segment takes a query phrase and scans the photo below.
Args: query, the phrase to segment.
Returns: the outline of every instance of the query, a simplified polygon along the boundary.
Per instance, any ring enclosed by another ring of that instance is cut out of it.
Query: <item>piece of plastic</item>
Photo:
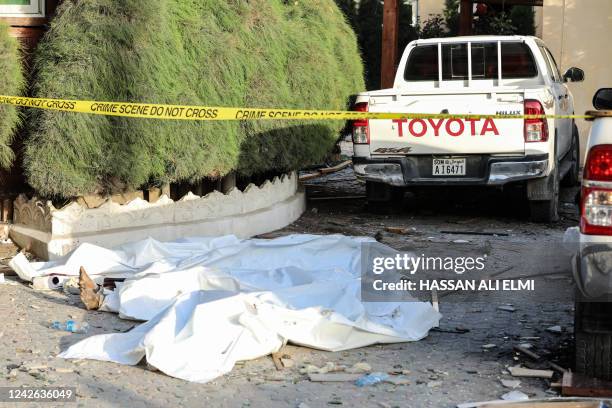
[[[73,320],[67,320],[63,323],[59,321],[54,321],[50,324],[50,328],[57,330],[69,332],[74,333],[79,333],[84,334],[89,331],[89,324],[86,322],[77,322]]]
[[[359,378],[355,381],[355,385],[359,387],[374,385],[378,383],[382,382],[388,379],[389,375],[385,373],[379,372],[374,372],[376,373],[371,373],[363,376]]]
[[[26,275],[44,276],[49,273],[77,274],[80,265],[102,276],[108,271],[112,275],[122,274],[129,277],[112,292],[104,291],[105,299],[100,310],[119,312],[120,317],[148,321],[128,332],[92,336],[72,345],[59,356],[66,358],[86,358],[135,365],[145,358],[148,363],[168,375],[194,382],[208,382],[230,371],[237,361],[253,359],[278,351],[286,342],[329,351],[339,351],[380,343],[390,343],[420,340],[439,323],[440,315],[428,302],[361,302],[361,245],[376,242],[369,238],[355,238],[342,236],[291,235],[271,240],[257,239],[242,240],[232,236],[183,239],[175,242],[163,243],[150,239],[125,245],[113,250],[83,244],[61,262],[18,265]]]

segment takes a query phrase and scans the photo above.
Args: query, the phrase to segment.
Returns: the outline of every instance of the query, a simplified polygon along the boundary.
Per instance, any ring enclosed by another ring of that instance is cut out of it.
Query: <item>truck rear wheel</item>
[[[560,189],[558,165],[552,171],[544,180],[538,180],[536,184],[528,185],[528,194],[530,210],[530,219],[535,222],[547,223],[556,222],[559,218],[558,214],[559,206],[559,191]],[[538,199],[543,196],[550,197],[544,200]]]
[[[374,213],[387,213],[401,210],[403,204],[404,188],[392,186],[386,184],[370,181],[366,181],[366,191],[368,210]]]
[[[572,187],[580,185],[580,156],[579,135],[577,126],[574,123],[573,127],[572,148],[570,154],[571,166],[569,170],[562,181],[562,186]]]
[[[612,310],[612,304],[608,303],[586,303],[576,302],[575,317],[575,368],[576,372],[589,377],[598,378],[604,380],[612,380],[612,333],[605,331],[610,329],[611,322],[609,317]]]

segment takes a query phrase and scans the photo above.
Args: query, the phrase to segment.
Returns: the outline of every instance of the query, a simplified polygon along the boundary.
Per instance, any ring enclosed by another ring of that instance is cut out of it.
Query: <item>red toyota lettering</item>
[[[494,121],[490,118],[489,118],[487,119],[486,119],[482,129],[481,131],[481,135],[485,135],[486,132],[492,132],[496,135],[500,135]]]
[[[416,137],[420,137],[424,136],[427,131],[427,126],[426,122],[421,119],[415,119],[409,122],[409,131],[412,135]],[[421,126],[421,131],[417,133],[414,128],[415,123],[419,123]]]
[[[451,136],[455,137],[459,136],[463,133],[465,129],[465,125],[464,122],[458,119],[451,119],[447,121],[446,126],[445,128],[447,133]],[[459,128],[457,131],[453,131],[451,125],[454,122],[459,124]]]

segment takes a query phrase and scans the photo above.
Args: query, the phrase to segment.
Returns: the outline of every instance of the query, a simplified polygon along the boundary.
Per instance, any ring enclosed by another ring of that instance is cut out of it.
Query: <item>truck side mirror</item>
[[[598,110],[612,110],[612,88],[602,88],[597,91],[594,96],[593,101],[593,106]]]
[[[563,77],[566,83],[567,82],[582,82],[584,79],[584,72],[582,69],[574,67],[570,67],[566,72]]]

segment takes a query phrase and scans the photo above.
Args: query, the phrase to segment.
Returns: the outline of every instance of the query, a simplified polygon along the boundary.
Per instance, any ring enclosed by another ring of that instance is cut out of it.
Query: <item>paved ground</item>
[[[546,288],[536,299],[521,292],[509,293],[491,292],[476,296],[459,293],[442,293],[440,309],[444,316],[440,329],[419,342],[370,347],[339,353],[331,353],[290,346],[285,351],[295,362],[295,366],[278,372],[269,356],[241,364],[228,375],[206,385],[192,384],[148,370],[144,364],[134,367],[91,361],[67,361],[54,357],[62,350],[85,336],[52,330],[48,326],[51,321],[71,319],[88,322],[92,328],[88,335],[129,330],[134,324],[107,313],[84,311],[77,297],[58,292],[37,292],[20,283],[0,285],[0,310],[4,317],[0,332],[0,384],[15,386],[77,386],[78,406],[98,406],[165,407],[169,406],[254,407],[323,407],[327,406],[418,407],[450,407],[462,402],[496,399],[510,390],[501,386],[500,379],[511,379],[506,368],[520,363],[532,367],[543,367],[513,353],[512,346],[529,341],[536,352],[566,367],[571,367],[573,299],[568,260],[557,258],[534,264],[529,258],[546,244],[558,246],[565,228],[577,224],[577,210],[573,201],[576,191],[563,191],[563,219],[554,225],[540,225],[529,223],[521,202],[505,195],[480,191],[459,191],[439,189],[408,197],[405,210],[395,215],[374,215],[366,211],[363,187],[356,182],[350,170],[308,182],[309,208],[302,218],[277,234],[301,232],[374,236],[392,247],[465,251],[486,249],[495,260],[495,269],[500,277],[540,275],[536,283]],[[405,372],[410,381],[407,385],[382,384],[361,388],[349,383],[314,383],[298,372],[298,365],[308,362],[320,366],[328,362],[349,365],[362,361],[368,363],[377,371]],[[535,397],[552,395],[548,380],[522,378],[520,390]],[[442,231],[496,231],[508,236],[454,235]],[[415,228],[407,235],[387,233],[385,227]],[[556,335],[544,329],[558,324],[564,330]],[[499,310],[499,305],[513,304],[514,312]],[[0,258],[15,249],[5,243]],[[482,349],[484,344],[496,344],[492,349]],[[538,337],[526,341],[520,337]]]

